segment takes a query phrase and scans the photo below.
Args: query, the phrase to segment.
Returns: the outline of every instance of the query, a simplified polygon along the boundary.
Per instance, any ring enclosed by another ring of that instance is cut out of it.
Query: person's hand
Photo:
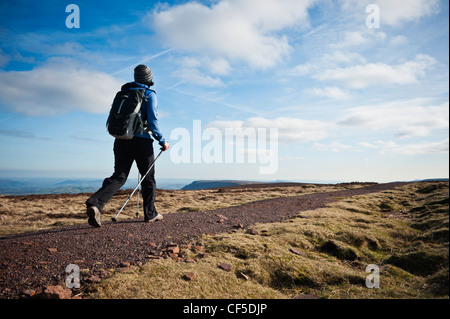
[[[163,151],[167,151],[168,150],[170,146],[169,142],[166,142],[162,148]]]

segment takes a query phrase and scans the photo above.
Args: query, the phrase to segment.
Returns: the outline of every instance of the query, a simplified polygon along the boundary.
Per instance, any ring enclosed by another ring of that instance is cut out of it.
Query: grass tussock
[[[197,261],[195,263],[177,262],[170,259],[150,261],[137,271],[130,274],[119,273],[91,287],[89,298],[290,298],[312,295],[324,298],[448,298],[449,282],[448,254],[449,186],[446,182],[410,183],[395,190],[343,199],[330,205],[326,208],[304,212],[287,222],[255,225],[251,231],[242,229],[230,234],[204,235],[201,239],[204,255],[200,258],[197,251],[186,250],[184,255]],[[368,289],[365,284],[368,274],[364,271],[369,264],[376,264],[380,270],[380,288]],[[225,262],[233,267],[228,273],[217,266]],[[195,273],[195,278],[189,281],[184,278],[185,273]]]

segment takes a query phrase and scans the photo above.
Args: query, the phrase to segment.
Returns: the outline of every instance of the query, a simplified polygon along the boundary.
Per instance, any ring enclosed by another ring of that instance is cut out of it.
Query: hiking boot
[[[148,222],[146,223],[152,222],[159,221],[163,219],[163,215],[159,214],[156,215],[156,216],[150,219],[144,219],[144,222]]]
[[[87,208],[88,222],[88,224],[94,227],[101,227],[101,214],[99,210],[96,206],[92,206]]]

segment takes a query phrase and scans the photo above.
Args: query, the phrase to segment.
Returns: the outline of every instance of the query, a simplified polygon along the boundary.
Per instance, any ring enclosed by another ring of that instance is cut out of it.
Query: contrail
[[[137,65],[142,64],[171,51],[175,49],[173,48],[169,48],[171,49],[168,49],[153,55],[144,57],[143,59],[138,62],[123,68],[119,70],[112,73],[111,75],[115,75],[127,70],[133,68]]]
[[[257,116],[264,117],[268,117],[270,114],[260,109],[255,109],[247,106],[228,103],[223,101],[223,97],[215,98],[217,99],[209,98],[205,95],[201,95],[178,89],[175,89],[176,92],[182,94],[194,97],[208,103],[213,103],[220,104],[229,108],[236,110],[245,112],[256,115]],[[181,81],[172,86],[172,88],[178,86],[178,84],[184,83]]]

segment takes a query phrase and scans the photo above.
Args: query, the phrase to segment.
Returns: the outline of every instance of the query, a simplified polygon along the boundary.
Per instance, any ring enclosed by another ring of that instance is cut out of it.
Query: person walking
[[[145,89],[145,93],[141,108],[142,120],[147,122],[147,131],[137,132],[131,140],[115,139],[114,144],[114,172],[111,177],[107,178],[103,181],[102,187],[86,201],[88,220],[89,225],[96,227],[101,227],[101,212],[104,206],[123,185],[126,181],[133,163],[135,160],[141,176],[144,176],[151,166],[154,161],[153,138],[157,141],[163,151],[168,150],[170,146],[161,133],[157,117],[157,104],[156,93],[149,88],[154,85],[152,71],[147,65],[138,65],[134,70],[134,82],[127,83],[122,86],[121,91],[126,92],[135,89]],[[151,222],[164,219],[162,215],[158,214],[154,204],[156,195],[155,168],[154,165],[150,172],[141,184],[143,201],[144,217],[144,222]]]

